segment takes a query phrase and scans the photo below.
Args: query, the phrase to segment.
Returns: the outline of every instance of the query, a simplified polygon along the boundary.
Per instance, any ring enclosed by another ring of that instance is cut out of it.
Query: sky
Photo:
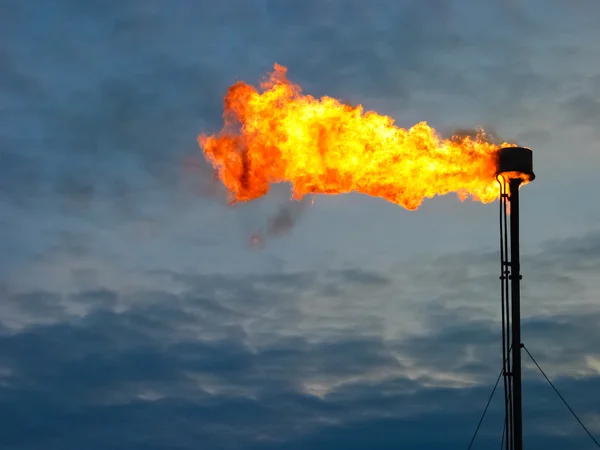
[[[466,449],[501,367],[498,230],[498,204],[462,203],[453,195],[427,200],[418,211],[407,211],[386,201],[356,194],[314,197],[314,203],[290,204],[287,186],[276,186],[266,198],[233,207],[206,163],[196,141],[198,134],[219,132],[226,88],[240,79],[255,85],[277,62],[289,68],[288,77],[313,96],[329,95],[391,116],[404,128],[425,120],[442,133],[480,126],[533,149],[536,181],[522,188],[521,206],[523,342],[593,434],[600,437],[600,279],[600,211],[596,187],[600,156],[600,4],[595,0],[297,0],[85,0],[1,0],[0,17],[0,446],[6,450],[61,449],[245,449],[252,450],[359,449]],[[524,359],[524,441],[528,449],[595,448],[529,360]],[[497,393],[473,449],[501,446],[503,403]],[[288,233],[268,236],[260,249],[248,243],[254,233],[264,231],[279,213],[294,220]]]

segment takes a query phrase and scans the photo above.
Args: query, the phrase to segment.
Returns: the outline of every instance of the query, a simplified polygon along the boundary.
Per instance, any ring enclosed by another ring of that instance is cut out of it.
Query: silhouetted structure
[[[520,272],[519,233],[519,188],[524,181],[534,180],[532,150],[520,147],[501,148],[498,155],[498,179],[501,191],[500,214],[501,279],[502,313],[502,350],[505,399],[505,441],[507,450],[523,450],[521,353],[520,284],[521,276]],[[510,220],[510,226],[506,223]]]

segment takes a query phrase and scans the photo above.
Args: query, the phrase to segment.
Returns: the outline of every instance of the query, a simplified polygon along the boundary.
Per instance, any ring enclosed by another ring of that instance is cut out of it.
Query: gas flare
[[[217,135],[202,135],[197,138],[205,156],[215,168],[221,181],[229,191],[231,202],[249,201],[267,194],[271,184],[285,182],[291,185],[293,199],[300,199],[307,194],[338,194],[356,192],[382,198],[411,210],[417,209],[424,199],[455,192],[461,201],[470,197],[483,203],[490,203],[499,197],[499,187],[496,178],[498,149],[516,144],[494,145],[482,129],[473,136],[459,136],[443,139],[425,121],[406,129],[397,126],[392,118],[365,110],[362,105],[350,106],[328,96],[318,99],[302,93],[300,86],[287,80],[285,67],[275,63],[274,70],[258,89],[240,81],[230,87],[224,99],[224,129]]]

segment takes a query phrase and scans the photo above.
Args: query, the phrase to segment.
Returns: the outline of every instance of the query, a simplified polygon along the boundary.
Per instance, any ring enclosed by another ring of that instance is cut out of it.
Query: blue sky
[[[595,186],[600,159],[600,38],[598,1],[356,0],[232,0],[216,1],[5,0],[0,3],[0,445],[6,449],[376,449],[465,449],[501,366],[497,204],[460,203],[453,195],[430,200],[413,213],[381,200],[358,195],[316,197],[313,204],[289,205],[287,187],[278,187],[266,198],[232,208],[202,158],[195,136],[219,131],[224,90],[239,78],[254,84],[277,62],[289,67],[289,77],[312,95],[330,95],[393,116],[401,127],[425,120],[443,133],[481,125],[533,149],[537,180],[522,190],[523,340],[594,434],[600,435],[600,305],[600,210]],[[525,362],[525,443],[530,449],[593,448],[592,444],[540,376]],[[247,239],[283,212],[296,222],[288,234],[268,237],[262,249],[251,248]],[[498,395],[479,435],[478,448],[500,445],[502,404]]]

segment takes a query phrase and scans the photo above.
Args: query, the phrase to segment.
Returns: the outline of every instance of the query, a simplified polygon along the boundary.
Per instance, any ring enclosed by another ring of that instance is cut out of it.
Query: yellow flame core
[[[455,137],[443,140],[425,121],[406,129],[398,127],[392,118],[369,111],[365,112],[361,105],[353,107],[326,96],[319,99],[301,93],[301,88],[287,80],[285,67],[275,64],[274,71],[259,91],[246,83],[239,82],[230,87],[225,98],[224,127],[219,135],[199,136],[198,141],[206,157],[218,171],[219,178],[230,192],[232,201],[249,201],[265,195],[273,183],[287,182],[291,184],[294,198],[299,199],[308,193],[335,194],[357,192],[383,198],[411,210],[417,209],[424,199],[455,192],[462,201],[469,197],[484,203],[492,202],[499,197],[499,187],[496,179],[498,150],[515,144],[504,143],[500,146],[489,143],[483,130],[474,137]]]

